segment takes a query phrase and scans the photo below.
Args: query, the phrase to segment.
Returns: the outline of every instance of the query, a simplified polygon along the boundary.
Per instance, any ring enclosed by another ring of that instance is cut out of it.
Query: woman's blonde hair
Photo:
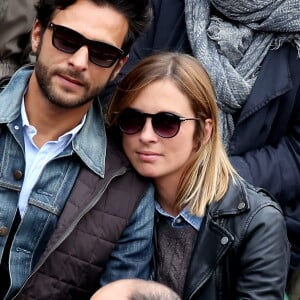
[[[192,214],[200,216],[204,215],[207,205],[213,201],[219,201],[227,191],[230,179],[234,179],[236,173],[229,161],[228,157],[223,146],[219,135],[217,109],[213,87],[209,77],[202,65],[193,57],[187,54],[171,53],[167,52],[151,56],[143,60],[123,78],[114,95],[108,110],[107,118],[108,126],[113,127],[118,126],[118,119],[123,110],[129,106],[136,98],[142,89],[155,81],[166,79],[171,80],[177,87],[189,100],[196,117],[200,117],[195,130],[195,139],[199,142],[199,146],[186,167],[177,189],[176,203],[179,210],[187,206]],[[214,125],[212,131],[211,136],[207,143],[202,143],[204,123],[206,119],[212,119]]]

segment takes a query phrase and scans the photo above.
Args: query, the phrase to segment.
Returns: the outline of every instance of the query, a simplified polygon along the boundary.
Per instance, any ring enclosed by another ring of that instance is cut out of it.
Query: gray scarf
[[[2,19],[4,15],[6,12],[6,11],[8,4],[8,0],[0,0],[0,19]]]
[[[209,74],[215,89],[217,102],[219,109],[219,124],[226,150],[234,130],[233,114],[239,112],[246,101],[255,82],[259,68],[268,51],[279,48],[284,42],[289,41],[295,44],[300,54],[300,0],[185,0],[186,26],[194,56],[203,64]],[[227,21],[210,14],[211,4],[225,16]],[[228,22],[228,18],[234,22]]]

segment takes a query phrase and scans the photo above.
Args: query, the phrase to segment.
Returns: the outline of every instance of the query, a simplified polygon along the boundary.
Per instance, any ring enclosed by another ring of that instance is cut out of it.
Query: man
[[[140,279],[124,279],[122,280],[118,280],[107,285],[100,289],[92,296],[91,300],[154,300],[180,300],[180,297],[172,290],[166,286],[157,282],[152,281],[148,281]]]
[[[121,73],[125,74],[142,58],[162,50],[169,50],[193,54],[204,66],[208,72],[215,87],[216,99],[219,109],[223,140],[232,163],[241,176],[254,185],[266,188],[278,199],[284,213],[291,247],[291,257],[290,268],[291,272],[300,265],[300,142],[300,1],[290,0],[254,0],[239,1],[233,0],[152,0],[154,20],[149,31],[134,44],[130,54],[130,59]]]
[[[133,41],[145,28],[149,21],[148,0],[40,0],[37,4],[37,18],[32,31],[32,49],[38,58],[35,66],[25,66],[16,72],[0,96],[0,257],[1,299],[88,299],[99,287],[100,276],[102,284],[121,278],[139,277],[148,279],[151,256],[151,242],[153,219],[153,195],[149,194],[148,184],[137,177],[126,160],[106,136],[98,95],[108,81],[115,77],[127,59],[127,54]]]

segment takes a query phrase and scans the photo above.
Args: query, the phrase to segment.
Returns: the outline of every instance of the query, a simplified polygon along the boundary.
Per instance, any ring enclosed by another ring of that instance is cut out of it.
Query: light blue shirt
[[[166,217],[173,227],[178,228],[178,227],[191,226],[199,232],[200,228],[202,222],[202,218],[191,214],[187,209],[182,210],[176,217],[171,216],[170,214],[165,211],[157,201],[155,201],[155,208],[158,213],[163,216]]]
[[[21,115],[23,124],[24,132],[25,158],[26,163],[24,179],[24,183],[23,183],[19,198],[18,206],[21,216],[23,216],[25,212],[31,192],[46,164],[54,158],[64,150],[68,146],[75,136],[83,126],[86,118],[86,114],[80,124],[75,127],[71,130],[59,137],[57,141],[50,141],[46,143],[39,149],[35,144],[33,138],[37,133],[37,129],[33,126],[29,124],[29,122],[25,108],[24,99],[24,95],[21,106]]]

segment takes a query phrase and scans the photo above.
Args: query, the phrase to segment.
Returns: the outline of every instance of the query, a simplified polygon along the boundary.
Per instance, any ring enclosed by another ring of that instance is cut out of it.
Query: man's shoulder
[[[20,87],[22,89],[26,88],[26,87],[34,69],[34,64],[27,64],[18,69],[12,76],[9,75],[0,77],[0,94],[6,87],[9,88],[10,86],[10,92],[14,91],[20,91]]]
[[[117,129],[113,128],[107,128],[106,131],[107,144],[106,155],[106,162],[114,164],[116,166],[124,166],[129,167],[130,163],[123,151],[122,149],[121,140],[121,136]]]

